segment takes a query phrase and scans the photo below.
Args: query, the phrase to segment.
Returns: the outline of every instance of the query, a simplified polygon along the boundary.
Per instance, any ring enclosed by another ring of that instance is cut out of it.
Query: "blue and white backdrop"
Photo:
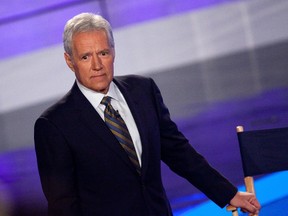
[[[113,27],[116,45],[115,75],[138,74],[153,77],[161,90],[165,101],[170,110],[172,117],[190,140],[192,145],[203,154],[218,169],[234,183],[240,186],[242,182],[241,165],[234,129],[237,124],[243,124],[249,128],[275,127],[288,125],[288,5],[287,0],[190,0],[144,0],[140,1],[128,0],[123,1],[111,0],[53,0],[47,1],[25,0],[1,0],[0,7],[0,210],[8,215],[26,215],[27,209],[37,215],[41,214],[45,201],[41,190],[35,163],[33,136],[33,123],[41,112],[67,92],[74,82],[74,75],[65,64],[63,56],[62,33],[66,21],[80,12],[92,12],[101,14],[109,20]],[[167,167],[163,164],[163,179],[175,214],[188,215],[191,208],[195,209],[198,204],[206,203],[207,199],[185,181],[171,173]],[[226,212],[220,209],[222,216]]]

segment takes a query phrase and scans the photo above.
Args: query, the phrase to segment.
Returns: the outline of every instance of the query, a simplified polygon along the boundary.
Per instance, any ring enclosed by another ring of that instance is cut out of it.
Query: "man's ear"
[[[65,51],[64,56],[65,60],[68,67],[74,72],[75,72],[74,67],[73,61],[71,56],[67,53]]]

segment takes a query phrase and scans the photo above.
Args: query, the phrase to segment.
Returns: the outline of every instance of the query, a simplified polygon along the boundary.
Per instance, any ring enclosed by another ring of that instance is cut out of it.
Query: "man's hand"
[[[231,205],[236,207],[241,208],[241,211],[249,213],[250,216],[255,215],[253,214],[258,214],[261,207],[258,201],[253,193],[243,192],[237,192],[236,194],[230,202]]]

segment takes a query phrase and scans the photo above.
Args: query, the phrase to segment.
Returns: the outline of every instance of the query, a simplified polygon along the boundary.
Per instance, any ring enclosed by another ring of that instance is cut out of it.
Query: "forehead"
[[[73,43],[74,41],[85,40],[104,40],[108,41],[108,37],[106,31],[102,30],[94,30],[92,31],[78,32],[73,35],[72,38]]]
[[[91,45],[98,46],[105,46],[106,48],[110,48],[110,45],[109,40],[107,34],[104,30],[94,30],[96,31],[80,32],[79,32],[73,35],[72,40],[72,45],[74,48],[84,46],[93,46]]]

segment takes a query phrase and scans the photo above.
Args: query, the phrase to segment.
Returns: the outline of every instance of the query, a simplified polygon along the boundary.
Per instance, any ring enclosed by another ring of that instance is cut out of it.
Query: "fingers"
[[[241,211],[245,213],[249,213],[249,216],[254,216],[259,214],[259,210],[255,207],[251,207],[253,208],[249,207],[249,209],[247,208],[241,208]]]
[[[240,207],[241,211],[246,213],[250,213],[251,215],[252,216],[254,214],[258,214],[259,211],[261,207],[259,203],[254,194],[246,192],[237,192],[237,193],[234,197],[230,202],[231,205],[235,206]]]
[[[254,195],[253,195],[247,200],[246,201],[244,205],[241,209],[242,212],[249,213],[249,216],[253,216],[258,214],[261,207],[258,201]]]
[[[260,209],[261,207],[260,203],[258,201],[254,195],[248,202],[256,208],[256,209]]]

